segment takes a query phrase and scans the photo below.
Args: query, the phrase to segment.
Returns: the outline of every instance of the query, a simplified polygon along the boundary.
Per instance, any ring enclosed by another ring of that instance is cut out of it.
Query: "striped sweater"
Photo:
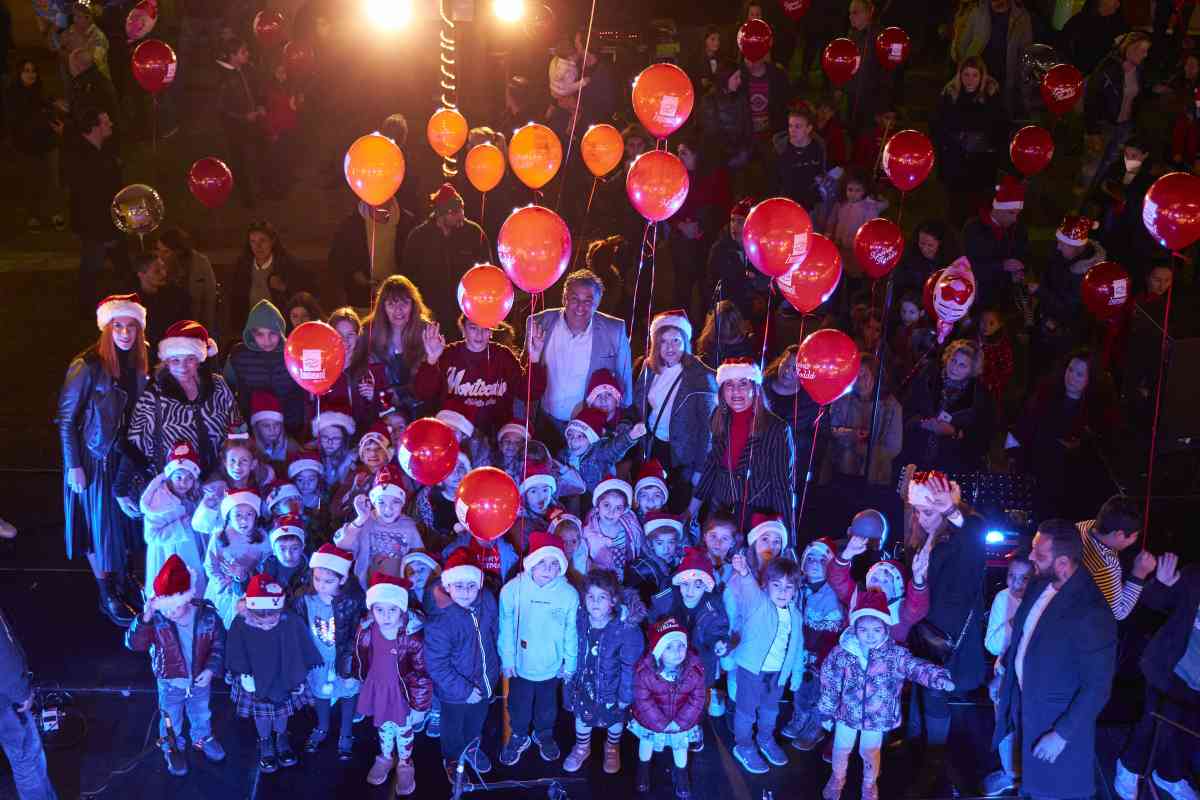
[[[1078,522],[1077,527],[1083,539],[1083,564],[1092,577],[1118,621],[1125,619],[1132,612],[1140,597],[1143,587],[1143,581],[1133,576],[1124,581],[1119,553],[1103,544],[1091,534],[1095,524],[1095,519]]]

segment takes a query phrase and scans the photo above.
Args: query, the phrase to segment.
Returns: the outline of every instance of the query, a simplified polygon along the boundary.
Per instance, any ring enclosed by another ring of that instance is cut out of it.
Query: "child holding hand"
[[[424,547],[415,521],[403,513],[407,495],[402,485],[402,475],[398,467],[387,465],[378,471],[368,497],[361,495],[354,498],[355,518],[337,531],[334,536],[334,544],[354,554],[354,572],[362,587],[367,588],[370,576],[388,561],[394,561],[397,567],[407,552]]]
[[[606,434],[607,414],[598,408],[589,406],[579,411],[563,430],[567,447],[560,454],[559,459],[563,464],[576,470],[582,478],[587,490],[592,491],[606,476],[614,473],[617,464],[646,432],[645,424],[638,423],[618,433]]]

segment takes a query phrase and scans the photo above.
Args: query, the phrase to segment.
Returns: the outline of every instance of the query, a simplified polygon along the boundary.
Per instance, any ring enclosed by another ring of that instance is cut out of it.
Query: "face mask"
[[[1128,158],[1124,158],[1124,163],[1127,171],[1133,172],[1139,169],[1143,162],[1142,160],[1137,160]]]

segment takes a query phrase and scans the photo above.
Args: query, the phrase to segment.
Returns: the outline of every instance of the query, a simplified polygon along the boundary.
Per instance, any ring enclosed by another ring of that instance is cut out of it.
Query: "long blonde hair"
[[[977,70],[980,74],[980,80],[979,87],[976,93],[975,102],[983,102],[985,98],[994,95],[998,90],[998,83],[989,75],[985,61],[979,56],[969,56],[961,61],[954,76],[944,87],[943,92],[956,101],[963,90],[961,76],[964,70],[970,68]]]
[[[116,346],[112,332],[112,323],[110,322],[102,329],[96,348],[97,353],[106,373],[115,380],[120,378],[120,365]],[[137,340],[131,350],[134,368],[138,374],[143,376],[148,374],[149,360],[148,346],[142,329],[139,324]]]
[[[370,314],[361,322],[368,334],[360,337],[356,350],[353,367],[357,369],[366,365],[371,355],[384,362],[388,360],[393,331],[391,323],[386,312],[386,302],[393,299],[406,298],[412,302],[412,309],[402,337],[404,361],[411,369],[424,357],[422,334],[425,325],[432,321],[432,315],[419,290],[410,279],[402,275],[390,275],[379,288]]]

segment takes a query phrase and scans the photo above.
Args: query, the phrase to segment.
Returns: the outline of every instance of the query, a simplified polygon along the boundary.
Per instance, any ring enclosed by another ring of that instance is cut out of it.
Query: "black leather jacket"
[[[108,455],[119,437],[126,415],[136,398],[131,398],[105,370],[96,351],[92,348],[72,361],[68,369],[60,395],[56,421],[58,426],[65,470],[83,466],[82,456],[85,448],[95,461],[101,461]],[[146,384],[146,377],[138,375],[139,394]]]

